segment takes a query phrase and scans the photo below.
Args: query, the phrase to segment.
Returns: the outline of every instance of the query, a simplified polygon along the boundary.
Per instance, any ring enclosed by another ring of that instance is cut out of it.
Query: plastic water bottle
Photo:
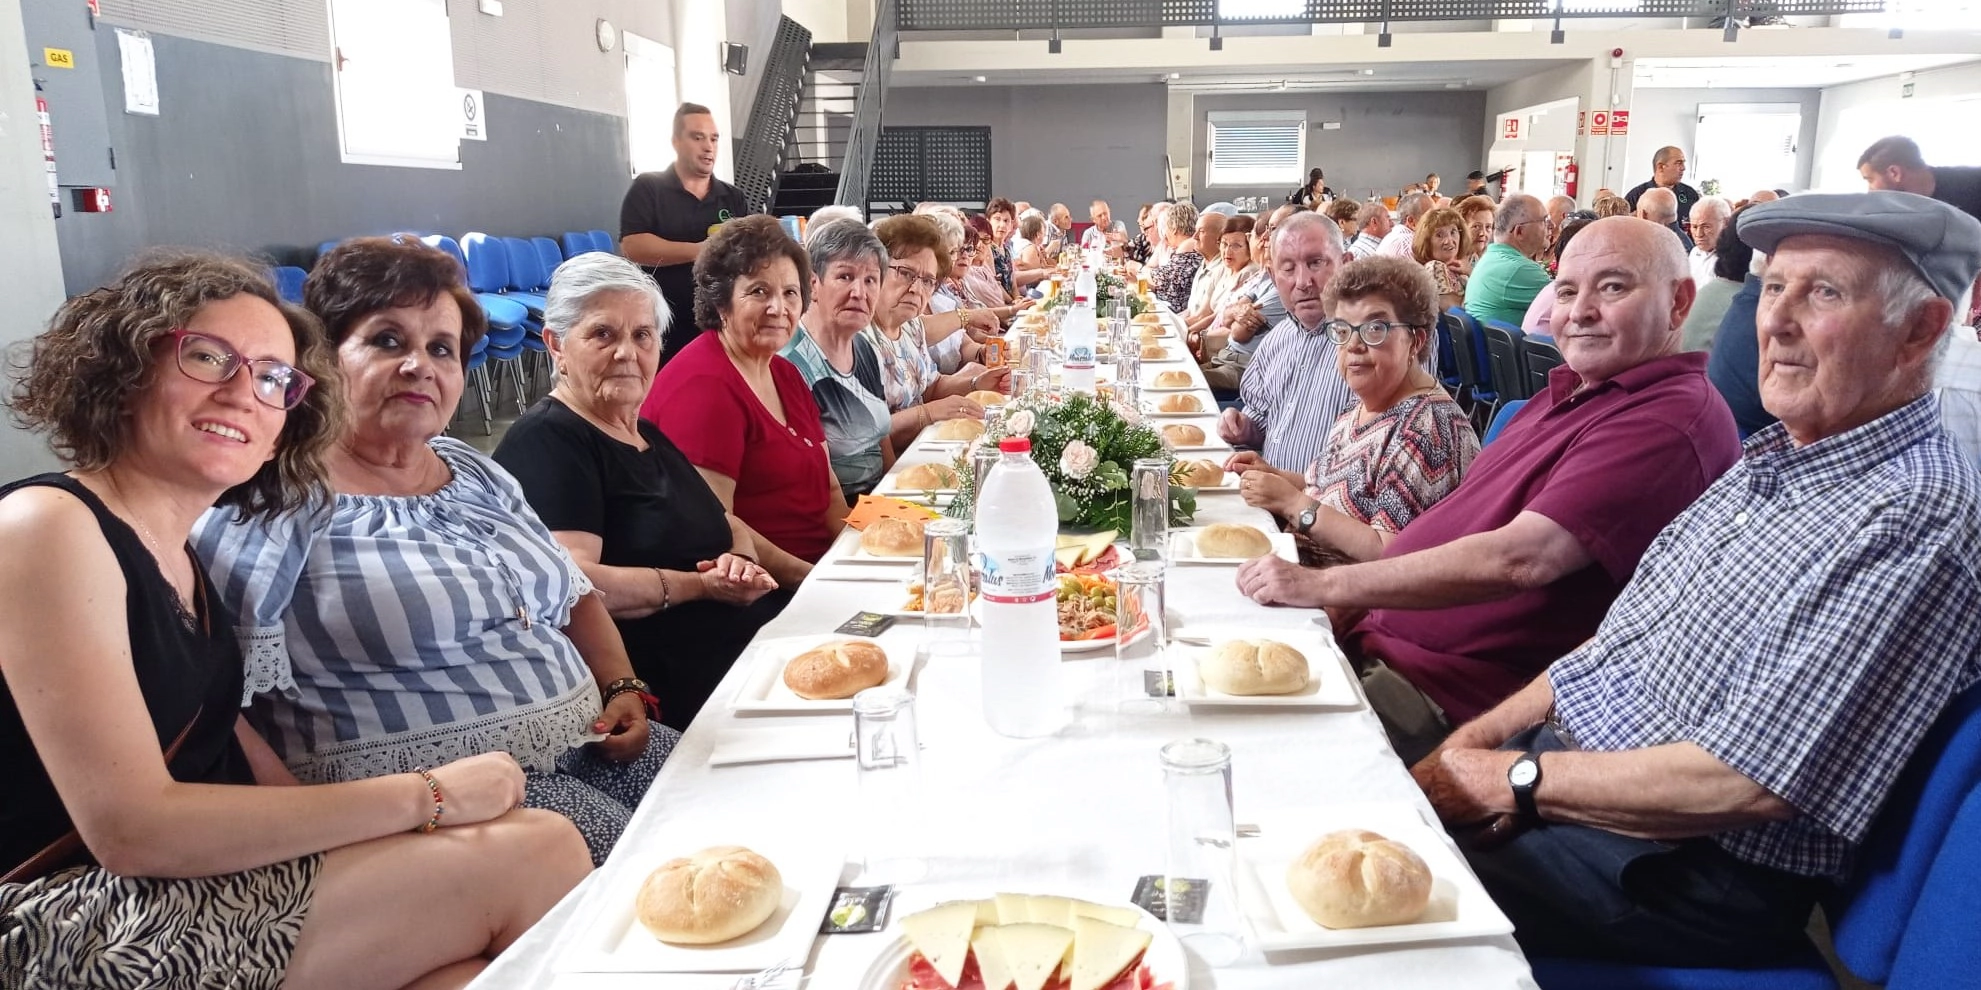
[[[1001,459],[991,470],[978,501],[976,543],[981,556],[981,692],[985,720],[993,730],[1008,737],[1027,738],[1052,734],[1063,725],[1067,714],[1061,683],[1054,555],[1058,518],[1050,486],[1032,458],[1029,439],[1013,436],[1000,441]]]
[[[1066,356],[1062,371],[1061,384],[1065,390],[1094,394],[1096,381],[1095,370],[1098,329],[1093,297],[1089,295],[1081,295],[1076,293],[1075,301],[1067,311],[1061,329]]]
[[[1090,262],[1082,267],[1076,277],[1075,290],[1075,298],[1083,298],[1087,300],[1090,306],[1097,297],[1098,284],[1095,266]]]

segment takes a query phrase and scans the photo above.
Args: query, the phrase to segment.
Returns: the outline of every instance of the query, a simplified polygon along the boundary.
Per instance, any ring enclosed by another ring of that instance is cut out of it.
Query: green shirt
[[[1509,245],[1497,242],[1489,246],[1474,268],[1466,288],[1464,308],[1480,321],[1493,320],[1517,326],[1521,326],[1527,310],[1536,296],[1551,281],[1546,269]]]

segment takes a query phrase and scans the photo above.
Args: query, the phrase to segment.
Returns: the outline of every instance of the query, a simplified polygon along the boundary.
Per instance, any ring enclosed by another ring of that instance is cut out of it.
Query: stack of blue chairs
[[[284,301],[298,305],[302,304],[304,285],[307,274],[303,268],[292,266],[277,266],[271,269],[271,275],[279,295]]]

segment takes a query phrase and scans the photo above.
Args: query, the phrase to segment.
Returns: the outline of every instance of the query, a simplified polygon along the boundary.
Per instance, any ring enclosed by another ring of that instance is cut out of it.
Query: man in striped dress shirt
[[[1981,680],[1981,477],[1942,426],[1931,382],[1960,298],[1981,268],[1981,223],[1942,203],[1905,193],[1799,196],[1750,208],[1737,220],[1740,238],[1769,255],[1758,316],[1762,400],[1781,421],[1750,437],[1742,460],[1660,535],[1595,636],[1509,700],[1465,726],[1412,771],[1447,824],[1461,832],[1472,867],[1517,925],[1516,937],[1530,953],[1601,956],[1664,965],[1760,965],[1808,948],[1803,932],[1815,901],[1842,879],[1923,736],[1952,700]]]
[[[1319,454],[1331,426],[1356,399],[1338,370],[1335,345],[1319,328],[1326,318],[1321,299],[1327,283],[1345,259],[1340,228],[1323,214],[1302,211],[1283,220],[1275,234],[1272,262],[1275,287],[1288,315],[1259,344],[1238,385],[1244,409],[1226,409],[1218,428],[1226,442],[1258,449],[1265,461],[1282,470],[1303,472]]]

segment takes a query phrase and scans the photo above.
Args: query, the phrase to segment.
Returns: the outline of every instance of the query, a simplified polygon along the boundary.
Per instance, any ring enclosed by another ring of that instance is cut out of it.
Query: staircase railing
[[[763,69],[763,78],[736,153],[735,184],[745,195],[753,212],[766,212],[774,198],[785,151],[797,122],[812,33],[788,16],[782,17]]]
[[[868,206],[869,179],[882,125],[883,102],[890,83],[891,69],[897,53],[898,39],[896,0],[879,0],[875,10],[874,27],[862,72],[860,93],[849,133],[835,201],[840,204],[855,206],[864,213]]]

